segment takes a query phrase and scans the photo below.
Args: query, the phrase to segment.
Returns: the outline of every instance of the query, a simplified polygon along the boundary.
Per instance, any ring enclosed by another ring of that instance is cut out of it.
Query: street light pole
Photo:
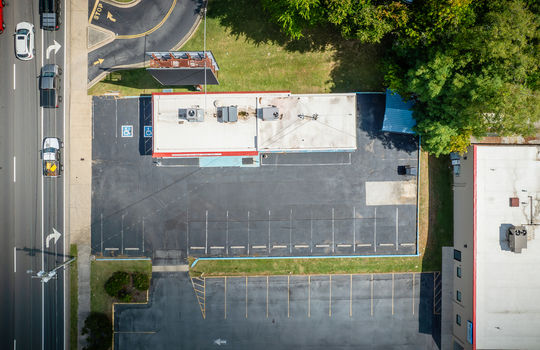
[[[46,283],[51,279],[56,276],[58,270],[68,265],[77,259],[74,256],[73,258],[63,263],[56,267],[52,270],[48,272],[43,270],[39,271],[35,276],[32,276],[32,278],[40,278],[42,283]]]

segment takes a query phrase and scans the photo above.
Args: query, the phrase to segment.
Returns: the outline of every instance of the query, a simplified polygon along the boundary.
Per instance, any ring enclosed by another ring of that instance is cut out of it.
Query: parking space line
[[[377,229],[377,222],[376,218],[377,214],[377,207],[375,207],[374,210],[374,242],[373,244],[374,248],[374,252],[378,251],[377,250],[376,248],[377,246],[377,241],[376,237]]]
[[[356,215],[355,206],[353,206],[353,252],[355,252],[356,246]]]
[[[269,210],[268,213],[268,254],[272,253],[271,252],[271,210]]]
[[[359,243],[355,245],[358,247],[369,247],[373,244],[365,243]]]
[[[288,247],[285,245],[274,245],[273,248],[276,249],[283,249]]]
[[[227,317],[227,276],[225,276],[224,283],[224,319],[228,318]]]
[[[206,210],[205,228],[205,254],[207,254],[208,240],[208,210]]]
[[[14,62],[13,67],[13,90],[16,90],[16,65]]]
[[[246,276],[245,279],[245,317],[248,318],[248,276]]]
[[[124,250],[129,251],[136,251],[140,250],[139,248],[135,247],[128,247],[124,248]]]
[[[265,245],[253,245],[252,248],[255,249],[265,249],[268,247]]]
[[[310,316],[310,300],[311,300],[310,296],[311,292],[310,294],[311,288],[311,275],[308,275],[308,319]]]
[[[404,246],[413,246],[416,244],[414,243],[402,243],[399,245]]]
[[[399,227],[398,223],[399,213],[399,209],[400,208],[396,207],[396,214],[395,225],[396,241],[395,245],[396,247],[396,251],[398,250],[399,246],[398,240],[399,234]]]
[[[117,251],[120,249],[118,248],[105,248],[105,251]]]
[[[287,288],[288,286],[287,293],[287,315],[289,319],[290,317],[290,275],[287,275]]]
[[[334,212],[334,208],[332,208],[332,253],[336,252],[335,251],[335,231],[334,226],[335,228]]]
[[[415,274],[413,271],[412,288],[412,313],[414,316],[415,312],[414,307],[415,291]]]
[[[227,209],[226,214],[226,255],[230,254],[229,253],[228,250],[229,244],[228,244],[229,226],[229,213]]]
[[[142,219],[142,250],[143,254],[145,250],[145,233],[144,220],[144,216]]]
[[[269,311],[268,313],[269,307],[269,276],[266,276],[266,318],[268,318],[268,317]]]
[[[186,244],[187,254],[189,257],[190,252],[189,243],[189,209],[187,209],[186,212]]]
[[[310,252],[313,253],[313,214],[311,210],[310,211]]]
[[[370,285],[371,291],[371,316],[373,316],[373,282],[374,284],[373,279],[373,274],[371,274],[371,287]]]
[[[250,255],[250,212],[248,209],[247,214],[247,255]]]
[[[211,246],[210,249],[225,249],[225,247],[223,246]]]
[[[100,216],[100,220],[101,236],[101,255],[103,255],[103,213],[101,213]]]
[[[350,301],[349,316],[352,317],[352,274],[350,274]]]
[[[229,248],[234,249],[243,249],[246,247],[244,246],[232,246]]]
[[[394,315],[394,273],[392,273],[392,315]]]
[[[290,228],[289,232],[290,234],[290,243],[289,241],[290,252],[292,255],[292,217],[293,211],[291,207],[290,214],[290,226],[289,224]]]
[[[293,247],[297,248],[309,248],[309,245],[306,245],[298,244]],[[276,247],[275,245],[274,247]]]
[[[192,250],[205,250],[205,247],[197,246],[193,246],[189,248]]]
[[[337,247],[340,248],[347,248],[353,246],[350,244],[338,244]]]
[[[394,246],[394,243],[381,243],[378,245],[382,247],[383,246]]]
[[[118,130],[118,122],[117,105],[117,101],[115,98],[115,138],[117,138]]]
[[[316,248],[329,248],[329,244],[318,244],[317,243]]]
[[[331,301],[332,299],[332,275],[329,275],[329,317],[331,317],[332,305]]]
[[[121,251],[122,256],[124,253],[124,231],[123,227],[124,221],[124,214],[122,214],[121,219]]]

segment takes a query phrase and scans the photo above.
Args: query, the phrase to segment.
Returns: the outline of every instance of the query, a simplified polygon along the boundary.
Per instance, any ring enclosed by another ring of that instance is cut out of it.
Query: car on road
[[[43,175],[46,177],[56,177],[60,176],[63,169],[63,166],[61,160],[61,154],[60,149],[62,148],[63,144],[59,138],[53,137],[46,137],[43,141],[42,157],[43,161]]]
[[[58,108],[62,99],[58,94],[60,83],[59,75],[62,75],[62,70],[55,64],[48,64],[43,66],[41,70],[40,81],[40,105],[45,108]]]
[[[17,58],[21,60],[31,60],[34,56],[35,51],[34,44],[34,28],[33,24],[26,22],[22,22],[17,24],[15,34],[15,53]]]
[[[5,1],[2,0],[0,3],[0,34],[2,34],[5,28],[5,23],[3,17],[3,8],[5,5]]]

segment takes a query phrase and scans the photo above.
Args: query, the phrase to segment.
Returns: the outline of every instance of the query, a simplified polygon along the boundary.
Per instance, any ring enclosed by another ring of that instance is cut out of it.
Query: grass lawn
[[[78,261],[74,260],[76,261],[69,266],[70,272],[70,335],[70,349],[75,350],[77,349],[78,327]],[[77,254],[77,245],[71,243],[70,248],[70,255],[76,258]]]
[[[419,249],[422,254],[418,257],[404,258],[363,258],[293,259],[259,260],[241,260],[199,261],[195,267],[189,271],[192,276],[276,275],[291,274],[366,273],[441,271],[442,253],[442,246],[451,246],[453,238],[453,208],[451,180],[451,174],[448,168],[448,158],[432,158],[422,151],[421,156],[422,175],[420,185],[420,236]],[[191,264],[195,259],[189,259]]]
[[[364,91],[383,91],[382,73],[376,67],[383,55],[384,45],[363,45],[333,36],[329,36],[327,32],[315,34],[308,38],[293,42],[284,37],[274,24],[269,23],[257,0],[212,0],[209,4],[207,24],[207,50],[212,51],[220,68],[218,78],[220,85],[208,85],[208,91],[224,91],[289,90],[295,93],[345,92]],[[119,92],[122,96],[144,94],[160,91],[164,88],[171,88],[175,91],[190,91],[188,87],[163,87],[149,75],[145,69],[115,71],[89,90],[90,95],[99,95],[109,92]],[[185,51],[203,51],[203,26],[202,22],[195,34],[180,50]]]
[[[104,285],[108,278],[116,271],[123,271],[131,273],[136,272],[146,273],[151,275],[151,261],[98,261],[91,261],[91,311],[104,313],[111,317],[112,313],[112,305],[113,299],[105,292]]]

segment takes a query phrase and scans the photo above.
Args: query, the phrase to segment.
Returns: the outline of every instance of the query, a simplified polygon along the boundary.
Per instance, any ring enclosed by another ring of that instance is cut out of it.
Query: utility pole
[[[39,271],[35,276],[32,276],[32,278],[40,278],[42,283],[46,283],[51,279],[55,277],[56,277],[57,271],[63,267],[65,267],[76,260],[76,257],[73,257],[73,258],[67,261],[56,267],[52,270],[48,272],[43,270]],[[29,270],[28,272],[30,273],[33,271]]]

